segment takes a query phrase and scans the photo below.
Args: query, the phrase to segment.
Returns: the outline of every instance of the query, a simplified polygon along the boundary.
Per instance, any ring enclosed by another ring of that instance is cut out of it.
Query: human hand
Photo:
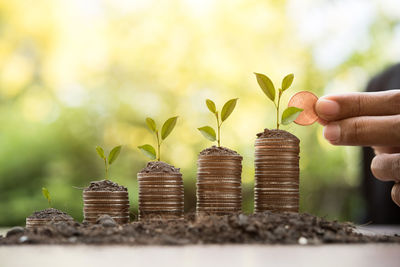
[[[324,132],[324,136],[331,144],[338,145],[346,145],[369,146],[373,147],[376,155],[371,164],[371,170],[375,177],[383,181],[393,181],[397,182],[392,189],[392,199],[400,207],[400,102],[400,90],[392,90],[390,91],[371,93],[353,93],[328,96],[320,98],[316,104],[315,109],[320,119],[320,123],[325,125]]]

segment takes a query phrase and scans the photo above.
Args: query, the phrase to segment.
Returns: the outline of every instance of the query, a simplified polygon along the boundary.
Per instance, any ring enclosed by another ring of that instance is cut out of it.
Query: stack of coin
[[[242,199],[241,188],[242,157],[238,154],[214,154],[204,155],[200,154],[198,160],[197,187],[197,214],[202,213],[207,213],[221,215],[240,212]]]
[[[184,212],[184,189],[183,185],[182,174],[178,172],[138,172],[139,194],[139,220],[157,220],[162,219],[166,220],[173,219],[182,219]]]
[[[67,220],[62,218],[33,218],[29,217],[27,218],[26,219],[26,228],[30,229],[34,228],[41,227],[48,224],[49,223],[66,222],[66,221],[71,222],[75,221],[72,218]]]
[[[99,216],[107,214],[113,218],[117,223],[122,224],[129,223],[129,202],[128,191],[94,191],[84,190],[83,193],[84,206],[83,210],[84,214],[84,222],[92,223],[94,224]]]
[[[261,212],[269,210],[281,212],[285,211],[298,212],[299,206],[299,140],[296,138],[291,138],[275,136],[275,137],[258,138],[255,143],[255,212]]]

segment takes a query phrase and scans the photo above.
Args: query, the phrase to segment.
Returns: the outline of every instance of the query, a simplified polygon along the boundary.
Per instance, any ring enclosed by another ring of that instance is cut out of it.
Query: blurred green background
[[[95,145],[101,145],[108,151],[117,144],[124,145],[119,158],[110,168],[112,180],[129,188],[133,215],[137,212],[137,185],[136,174],[147,162],[136,146],[155,141],[144,125],[145,116],[153,116],[159,124],[172,115],[180,115],[176,129],[166,141],[163,148],[164,160],[182,169],[185,186],[185,207],[188,212],[195,209],[196,160],[198,152],[211,145],[195,128],[215,122],[203,102],[207,97],[215,100],[219,108],[229,98],[240,97],[237,108],[222,128],[222,145],[236,150],[244,156],[243,174],[244,212],[252,213],[254,176],[253,160],[255,134],[275,124],[273,106],[258,87],[253,72],[267,73],[277,85],[286,74],[295,73],[295,81],[283,103],[296,91],[308,90],[320,95],[340,92],[361,91],[372,75],[400,59],[400,3],[396,0],[319,0],[292,0],[288,1],[236,0],[141,1],[119,0],[0,0],[0,226],[23,225],[25,217],[34,211],[46,208],[48,204],[41,194],[42,186],[48,187],[52,195],[54,206],[69,213],[78,220],[82,219],[82,190],[73,187],[86,187],[90,181],[104,178],[104,167],[95,150]],[[357,221],[364,211],[359,185],[360,151],[356,148],[330,146],[322,137],[322,126],[316,125],[305,127],[293,125],[285,128],[301,138],[301,211],[333,219]]]

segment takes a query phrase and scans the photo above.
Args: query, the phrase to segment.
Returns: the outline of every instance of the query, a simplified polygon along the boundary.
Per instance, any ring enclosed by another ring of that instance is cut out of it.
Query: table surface
[[[0,267],[11,267],[27,266],[34,267],[54,266],[61,267],[75,267],[82,266],[89,267],[93,266],[100,267],[115,267],[122,264],[128,264],[132,266],[189,267],[210,267],[214,266],[225,267],[244,266],[248,267],[257,266],[308,266],[361,266],[365,267],[372,266],[400,266],[400,245],[392,244],[339,244],[337,245],[303,246],[297,245],[286,246],[278,245],[203,245],[178,247],[170,246],[89,246],[82,245],[78,246],[51,246],[45,245],[0,247]],[[400,227],[382,226],[364,226],[357,229],[366,234],[400,234]]]

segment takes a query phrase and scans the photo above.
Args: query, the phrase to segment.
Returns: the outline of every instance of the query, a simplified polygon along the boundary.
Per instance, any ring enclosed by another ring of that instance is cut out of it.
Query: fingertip
[[[340,140],[341,132],[340,126],[338,124],[332,123],[327,125],[326,125],[323,130],[323,134],[326,140],[327,140],[332,144],[338,144]]]
[[[396,183],[392,188],[391,192],[391,196],[394,203],[400,207],[400,183]]]
[[[340,108],[339,104],[335,101],[325,98],[321,97],[323,98],[318,99],[318,100],[315,105],[315,110],[318,116],[322,119],[327,121],[331,120],[335,118],[339,115]]]

